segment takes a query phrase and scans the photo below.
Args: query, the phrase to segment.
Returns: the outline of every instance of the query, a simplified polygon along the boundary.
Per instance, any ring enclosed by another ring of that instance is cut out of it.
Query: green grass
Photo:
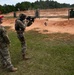
[[[23,61],[22,59],[21,52],[21,48],[20,43],[16,36],[16,33],[12,31],[10,31],[8,32],[11,42],[10,50],[12,61],[12,62],[14,65],[15,66],[18,68],[18,71],[13,73],[9,72],[6,72],[8,71],[2,69],[1,67],[0,70],[0,75],[74,75],[74,35],[71,35],[66,33],[62,34],[58,33],[52,34],[41,34],[35,31],[29,31],[25,33],[26,40],[27,46],[26,56],[32,58],[26,61]]]

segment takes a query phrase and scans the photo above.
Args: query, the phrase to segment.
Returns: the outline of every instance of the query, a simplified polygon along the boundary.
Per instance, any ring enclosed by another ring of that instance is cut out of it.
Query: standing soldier
[[[17,68],[14,67],[11,62],[10,54],[8,48],[10,44],[10,41],[6,32],[5,28],[1,25],[2,23],[3,16],[0,16],[0,52],[1,62],[3,67],[8,69],[10,72],[14,72],[17,71]]]
[[[23,59],[25,60],[29,59],[25,57],[26,51],[25,53],[26,49],[26,44],[24,36],[24,31],[26,27],[26,26],[30,26],[33,22],[34,21],[30,21],[30,16],[27,20],[26,17],[26,15],[25,14],[21,14],[20,13],[19,18],[18,17],[15,21],[15,29],[17,33],[17,36],[21,43],[22,51],[21,49]],[[28,21],[28,19],[29,19],[29,20]]]

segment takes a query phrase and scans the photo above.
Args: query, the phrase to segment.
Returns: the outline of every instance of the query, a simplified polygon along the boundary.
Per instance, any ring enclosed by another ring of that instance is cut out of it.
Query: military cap
[[[0,20],[1,19],[5,16],[0,16]]]

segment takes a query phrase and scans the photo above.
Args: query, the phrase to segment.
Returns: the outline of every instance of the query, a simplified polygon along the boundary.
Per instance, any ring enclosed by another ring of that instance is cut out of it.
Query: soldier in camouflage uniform
[[[24,33],[26,27],[31,25],[33,23],[30,21],[26,20],[26,15],[25,14],[21,14],[20,13],[19,18],[18,17],[15,21],[15,29],[17,33],[17,36],[21,43],[22,51],[22,55],[23,59],[27,60],[28,58],[25,57],[26,51],[26,44],[25,40]]]
[[[3,67],[8,69],[9,71],[13,72],[17,70],[18,69],[14,67],[11,62],[10,54],[8,48],[10,44],[10,41],[7,34],[5,29],[1,24],[2,24],[2,20],[3,16],[0,16],[0,51],[1,62]]]

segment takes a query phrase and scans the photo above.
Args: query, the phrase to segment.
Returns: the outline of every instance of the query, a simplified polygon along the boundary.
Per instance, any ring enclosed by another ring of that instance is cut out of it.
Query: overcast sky
[[[29,2],[34,2],[37,1],[37,0],[0,0],[0,5],[9,4],[9,5],[14,5],[19,2],[18,2],[29,1]],[[56,1],[60,3],[68,3],[68,4],[74,4],[74,0],[53,0],[53,1]],[[39,1],[39,0],[38,0]],[[45,1],[45,0],[44,0]]]

